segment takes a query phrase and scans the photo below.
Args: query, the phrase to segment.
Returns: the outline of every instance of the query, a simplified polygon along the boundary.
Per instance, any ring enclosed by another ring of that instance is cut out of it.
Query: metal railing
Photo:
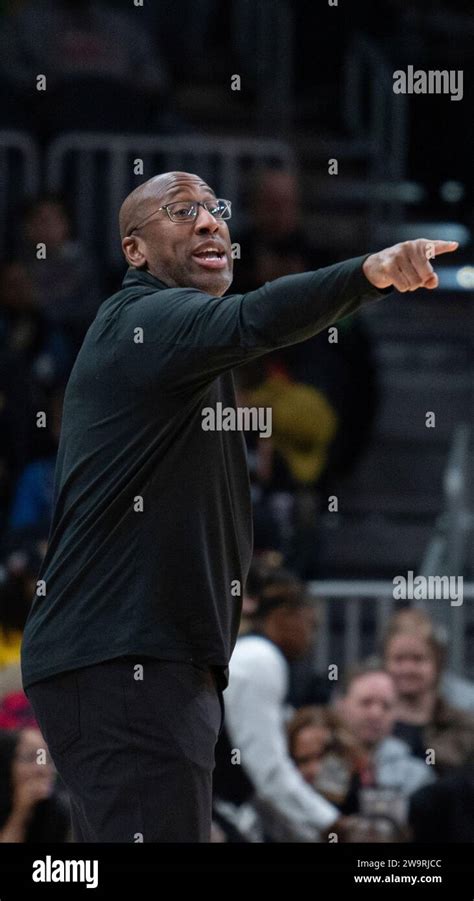
[[[118,212],[124,197],[140,183],[160,172],[173,170],[196,171],[217,190],[232,198],[238,224],[243,202],[243,174],[254,166],[275,161],[285,165],[293,165],[292,153],[286,142],[248,138],[222,138],[197,135],[153,136],[142,134],[126,134],[67,132],[54,140],[47,152],[46,167],[47,186],[49,190],[61,191],[66,188],[76,204],[75,211],[79,235],[84,240],[90,239],[91,231],[103,235],[102,257],[112,264],[122,262],[122,257],[117,225]]]
[[[11,215],[18,203],[19,193],[25,196],[37,193],[40,189],[40,153],[33,139],[25,132],[18,130],[5,129],[0,131],[0,183],[1,187],[0,196],[0,253],[5,251],[7,231],[10,227]]]
[[[470,509],[471,473],[469,460],[471,437],[471,429],[466,423],[462,423],[455,430],[443,479],[443,488],[445,501],[444,510],[438,518],[435,527],[435,532],[427,547],[419,569],[420,574],[427,576],[441,574],[461,575],[465,571],[466,563],[467,539],[473,524],[473,515]]]
[[[467,553],[469,536],[473,533],[474,516],[470,507],[472,484],[472,465],[470,461],[471,429],[465,422],[458,426],[454,434],[443,479],[445,509],[436,521],[433,535],[429,542],[419,569],[419,574],[426,577],[444,575],[462,576],[466,572],[468,563]],[[445,605],[437,603],[433,608],[433,614],[436,620],[449,633],[453,668],[460,671],[464,657],[462,649],[466,625],[466,614],[461,605],[458,616],[450,617]]]
[[[354,37],[346,55],[344,67],[343,116],[346,126],[354,141],[368,141],[373,149],[370,158],[369,178],[371,182],[385,179],[399,183],[403,183],[406,166],[408,119],[408,108],[405,95],[393,95],[393,74],[391,66],[378,44],[360,31]],[[392,191],[383,198],[374,195],[369,204],[371,226],[375,235],[378,224],[383,221],[392,228],[402,219],[404,208],[404,197],[399,191]]]
[[[327,673],[328,665],[336,663],[343,669],[379,651],[381,639],[390,617],[398,607],[394,594],[394,585],[392,581],[352,580],[315,580],[308,583],[308,591],[317,603],[319,625],[315,647],[314,664],[317,671]],[[444,632],[447,638],[449,667],[460,675],[465,675],[469,661],[467,651],[467,631],[469,626],[474,627],[474,582],[463,582],[463,604],[451,607],[449,599],[429,601],[425,609],[437,620],[436,613],[441,605],[451,613],[449,621],[450,625]],[[418,607],[420,602],[415,600],[411,604]]]

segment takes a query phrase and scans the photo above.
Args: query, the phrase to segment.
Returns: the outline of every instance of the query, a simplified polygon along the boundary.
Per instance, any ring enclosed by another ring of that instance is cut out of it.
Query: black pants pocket
[[[76,672],[69,672],[61,674],[31,685],[28,689],[28,696],[40,729],[45,740],[51,755],[63,753],[81,737],[79,692]]]

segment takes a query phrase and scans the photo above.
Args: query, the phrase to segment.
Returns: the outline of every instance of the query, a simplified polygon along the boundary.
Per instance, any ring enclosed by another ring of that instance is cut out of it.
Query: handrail
[[[471,430],[468,424],[460,423],[455,430],[448,455],[448,459],[443,478],[443,487],[446,507],[435,523],[435,533],[431,538],[425,551],[418,574],[428,576],[442,573],[447,574],[462,575],[465,569],[467,537],[473,525],[474,517],[469,508],[469,490],[470,486],[469,453]]]
[[[387,580],[377,580],[333,579],[321,580],[312,580],[307,583],[307,590],[313,598],[327,597],[347,600],[355,598],[365,600],[389,598],[394,599],[394,588],[393,581]],[[463,582],[463,596],[465,600],[474,600],[474,581],[470,582]]]

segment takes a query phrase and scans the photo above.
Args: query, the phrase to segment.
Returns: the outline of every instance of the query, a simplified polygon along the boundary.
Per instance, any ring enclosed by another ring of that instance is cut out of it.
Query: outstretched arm
[[[277,349],[306,340],[342,318],[355,312],[365,303],[378,300],[393,287],[403,292],[421,287],[434,288],[438,282],[430,261],[435,255],[456,250],[457,242],[417,239],[315,271],[287,276],[265,284],[256,290],[239,295],[212,296],[193,288],[176,288],[148,294],[129,305],[120,319],[118,330],[122,343],[123,359],[131,378],[142,388],[147,381],[154,390],[159,379],[177,389],[199,389],[223,372]],[[134,343],[133,336],[137,327],[142,327],[145,345]],[[161,346],[159,357],[152,352],[155,343]]]

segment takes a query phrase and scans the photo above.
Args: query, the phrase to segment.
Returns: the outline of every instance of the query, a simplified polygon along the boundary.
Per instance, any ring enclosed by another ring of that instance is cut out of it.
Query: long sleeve
[[[225,694],[226,724],[232,748],[240,749],[241,763],[254,786],[258,800],[272,816],[277,825],[300,841],[317,841],[321,830],[327,829],[339,816],[338,810],[307,785],[289,756],[284,724],[284,701],[287,681],[286,664],[279,651],[263,639],[248,636],[237,643],[230,665],[230,682]]]
[[[170,288],[148,293],[134,300],[123,309],[119,318],[119,337],[122,357],[133,378],[156,385],[158,381],[174,388],[203,386],[221,373],[280,347],[300,342],[314,335],[339,319],[355,311],[364,303],[381,298],[384,294],[370,284],[362,270],[363,256],[315,271],[280,278],[248,293],[215,297],[191,288]],[[160,345],[160,367],[154,365],[158,356],[152,349]],[[134,339],[137,328],[142,332],[142,342],[137,344]],[[156,283],[151,275],[150,286]]]

